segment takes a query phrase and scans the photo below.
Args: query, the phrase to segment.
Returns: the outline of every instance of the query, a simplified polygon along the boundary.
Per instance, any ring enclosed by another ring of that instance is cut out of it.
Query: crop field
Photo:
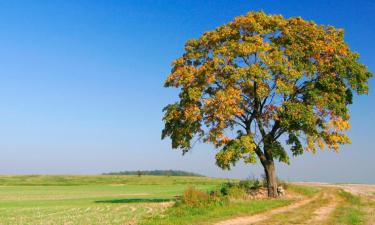
[[[171,200],[182,193],[189,185],[204,190],[209,190],[220,184],[224,180],[199,177],[183,177],[123,176],[0,176],[0,225],[27,224],[124,224],[135,224],[140,218],[160,213],[169,205]]]

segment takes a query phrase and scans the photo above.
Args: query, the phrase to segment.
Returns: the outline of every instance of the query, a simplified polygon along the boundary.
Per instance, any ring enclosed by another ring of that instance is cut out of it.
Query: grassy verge
[[[247,202],[242,202],[232,203],[220,205],[212,205],[204,207],[175,206],[170,208],[162,215],[157,216],[148,218],[139,224],[143,225],[174,225],[205,224],[209,224],[213,222],[233,217],[234,216],[240,216],[249,215],[261,212],[269,209],[278,207],[289,204],[293,201],[292,200],[280,199],[275,200],[255,200]]]
[[[178,204],[168,209],[161,215],[146,218],[139,224],[144,225],[180,225],[197,224],[195,225],[211,224],[215,222],[231,218],[237,216],[247,216],[266,211],[271,209],[290,204],[295,200],[291,199],[264,199],[260,200],[234,201],[230,202],[220,201],[213,204],[202,205],[198,207],[181,204]],[[304,195],[309,197],[319,192],[319,188],[303,186],[288,185],[288,191]]]
[[[294,185],[290,185],[289,183],[288,187],[288,191],[290,191],[310,197],[316,194],[320,191],[321,191],[321,188],[317,187],[308,186]]]
[[[349,193],[342,190],[339,191],[339,196],[341,197],[342,201],[342,202],[337,208],[334,212],[331,218],[330,223],[336,224],[347,225],[359,225],[364,224],[364,219],[365,213],[363,210],[363,203],[360,197],[359,196],[355,196]]]

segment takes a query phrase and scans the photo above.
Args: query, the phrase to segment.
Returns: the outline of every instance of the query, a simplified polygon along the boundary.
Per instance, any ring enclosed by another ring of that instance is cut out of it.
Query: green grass
[[[230,203],[229,205],[212,205],[205,207],[194,207],[182,206],[172,207],[166,210],[162,215],[158,215],[148,218],[144,220],[139,224],[144,225],[171,225],[210,224],[213,222],[229,218],[235,216],[240,216],[249,215],[264,211],[273,208],[289,204],[291,200],[280,200],[256,200],[245,202]]]
[[[227,219],[236,216],[246,216],[265,211],[274,208],[287,205],[294,201],[290,199],[278,199],[270,200],[256,200],[237,202],[233,202],[221,204],[212,204],[202,207],[190,207],[186,205],[178,205],[170,208],[160,215],[151,216],[143,220],[140,224],[143,225],[186,225],[193,224],[197,225],[210,224],[214,222]],[[318,188],[304,186],[288,185],[288,190],[294,192],[311,197],[321,190]]]
[[[224,182],[229,180],[201,177],[133,176],[53,176],[26,175],[22,176],[0,176],[0,225],[44,225],[67,224],[71,225],[110,224],[135,224],[140,222],[144,225],[158,224],[162,225],[207,224],[235,216],[250,215],[284,205],[290,204],[292,200],[281,199],[271,200],[259,200],[214,204],[204,207],[190,207],[182,205],[169,207],[177,196],[181,195],[186,188],[192,186],[198,189],[206,191],[216,189]],[[288,191],[297,192],[304,195],[311,196],[319,192],[318,188],[288,185]]]
[[[355,196],[349,193],[342,190],[339,190],[339,195],[342,199],[343,200],[332,215],[331,222],[334,223],[345,225],[357,225],[364,224],[364,218],[365,214],[362,208],[363,208],[363,204],[361,199],[359,196]]]
[[[322,189],[318,187],[306,186],[298,185],[288,184],[288,186],[287,190],[290,191],[294,192],[310,197],[318,193],[318,192]]]
[[[133,224],[144,216],[158,214],[165,209],[159,202],[172,200],[190,185],[202,190],[210,190],[216,188],[224,180],[199,177],[185,177],[123,176],[31,176],[0,176],[0,225],[36,224],[40,225],[57,224]]]
[[[211,184],[213,183],[218,184],[224,181],[224,179],[217,179],[205,177],[196,177],[152,176],[140,176],[142,177],[135,176],[113,175],[82,176],[54,175],[56,176],[46,175],[26,175],[8,176],[0,175],[0,186],[69,186],[92,185],[123,185],[127,184],[154,185],[152,184],[158,185],[162,183],[165,184],[184,184],[182,185],[191,184]]]

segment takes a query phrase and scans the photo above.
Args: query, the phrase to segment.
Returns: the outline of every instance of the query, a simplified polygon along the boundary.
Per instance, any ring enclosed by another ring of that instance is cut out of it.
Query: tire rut
[[[328,203],[317,209],[313,212],[313,216],[310,220],[305,223],[308,224],[322,224],[320,223],[328,219],[331,214],[336,208],[338,204],[338,202],[337,198],[334,194],[330,193],[324,193],[323,198],[324,198],[328,199]]]
[[[234,218],[219,222],[213,225],[246,225],[258,223],[267,219],[274,215],[287,212],[293,210],[310,203],[311,202],[318,198],[320,196],[314,196],[314,197],[302,200],[297,202],[290,205],[277,208],[258,214],[250,216],[246,216]]]

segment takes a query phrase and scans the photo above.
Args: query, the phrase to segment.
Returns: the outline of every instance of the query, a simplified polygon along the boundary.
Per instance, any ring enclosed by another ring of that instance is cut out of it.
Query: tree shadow
[[[119,199],[101,200],[95,201],[95,203],[153,203],[164,202],[171,201],[171,199],[163,198],[165,199],[155,198],[130,198],[126,199]]]

